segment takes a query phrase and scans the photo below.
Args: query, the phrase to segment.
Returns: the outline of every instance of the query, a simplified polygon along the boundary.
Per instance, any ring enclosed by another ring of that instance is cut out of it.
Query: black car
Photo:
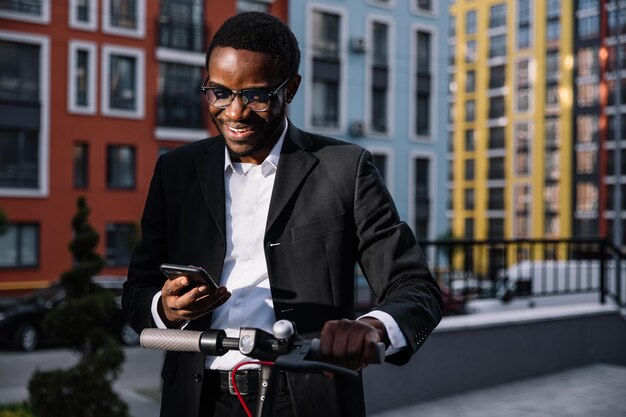
[[[0,305],[0,341],[13,348],[27,351],[31,351],[42,345],[53,345],[57,342],[54,335],[42,326],[42,321],[46,313],[50,310],[58,307],[64,303],[66,295],[64,289],[61,284],[54,284],[49,287],[37,290],[23,299]],[[93,282],[114,292],[117,309],[112,321],[111,333],[127,346],[137,345],[139,341],[139,336],[124,320],[121,309],[121,300],[123,280],[118,278],[94,277]]]

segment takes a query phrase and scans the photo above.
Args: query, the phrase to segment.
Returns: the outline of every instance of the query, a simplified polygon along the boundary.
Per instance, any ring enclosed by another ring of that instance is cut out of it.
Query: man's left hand
[[[356,321],[344,319],[342,320],[334,320],[326,322],[321,332],[320,339],[320,352],[323,360],[344,367],[355,370],[363,368],[369,364],[374,359],[376,351],[376,344],[381,341],[388,347],[389,341],[385,327],[381,321],[371,317],[364,317]]]

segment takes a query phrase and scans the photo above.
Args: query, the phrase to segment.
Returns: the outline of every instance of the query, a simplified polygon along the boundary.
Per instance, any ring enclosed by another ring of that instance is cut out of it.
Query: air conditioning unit
[[[353,121],[350,125],[350,132],[351,136],[360,137],[364,135],[365,133],[366,125],[364,121]]]
[[[351,39],[350,43],[352,51],[357,52],[365,52],[366,48],[366,39],[364,35],[353,35]]]

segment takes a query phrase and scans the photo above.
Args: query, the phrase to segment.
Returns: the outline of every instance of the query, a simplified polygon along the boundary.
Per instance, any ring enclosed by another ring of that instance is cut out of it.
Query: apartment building
[[[446,179],[447,78],[446,74],[448,1],[400,0],[298,0],[290,2],[289,21],[301,44],[302,56],[301,72],[303,77],[300,91],[291,106],[290,118],[305,129],[359,144],[370,151],[394,198],[401,216],[410,226],[419,240],[435,239],[447,232],[445,212],[447,194]]]
[[[67,247],[72,238],[71,223],[78,196],[85,196],[91,209],[90,222],[100,235],[99,252],[105,257],[106,267],[102,274],[124,276],[156,158],[163,152],[187,142],[207,137],[212,129],[199,88],[205,76],[204,64],[206,48],[212,33],[228,17],[239,11],[250,10],[267,11],[287,21],[287,0],[54,0],[9,0],[0,3],[0,206],[10,219],[9,231],[0,238],[0,290],[21,291],[46,286],[73,264]]]
[[[615,46],[619,43],[616,2],[584,0],[491,0],[487,1],[457,0],[450,5],[449,61],[450,109],[449,189],[453,196],[448,214],[454,236],[472,239],[505,238],[568,238],[574,236],[602,236],[617,241],[615,224],[614,185],[620,183],[624,187],[625,164],[621,164],[621,176],[615,165],[615,132],[616,114],[625,112],[615,101],[615,81],[621,65],[616,62]],[[619,143],[624,155],[623,132]],[[625,218],[624,203],[618,213]],[[626,19],[620,18],[622,30]]]

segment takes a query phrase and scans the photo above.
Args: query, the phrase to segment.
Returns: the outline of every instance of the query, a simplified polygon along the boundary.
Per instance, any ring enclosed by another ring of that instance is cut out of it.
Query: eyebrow
[[[253,87],[248,87],[237,91],[259,90],[266,92],[270,92],[272,88],[272,86],[251,86]],[[222,88],[228,90],[233,91],[232,89],[219,83],[214,82],[209,80],[208,85],[210,86],[208,87]]]

